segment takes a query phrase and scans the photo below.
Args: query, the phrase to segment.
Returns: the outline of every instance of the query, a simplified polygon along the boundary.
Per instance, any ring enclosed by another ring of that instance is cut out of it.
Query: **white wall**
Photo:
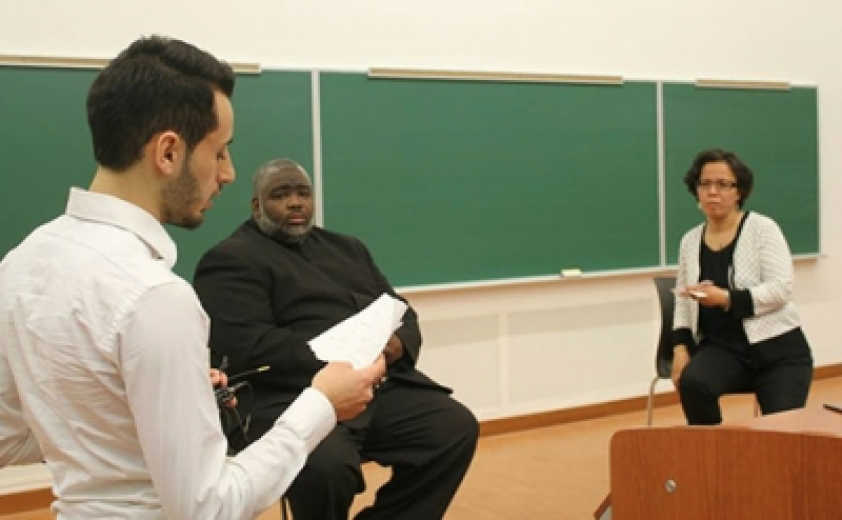
[[[150,0],[142,3],[86,0],[62,1],[0,0],[0,54],[34,54],[87,57],[111,57],[140,34],[160,33],[186,39],[230,61],[258,62],[267,67],[362,69],[379,66],[537,72],[619,74],[630,78],[665,79],[725,78],[782,80],[818,84],[820,95],[821,238],[826,258],[796,265],[796,298],[818,365],[842,362],[837,320],[842,318],[839,265],[842,236],[842,217],[836,206],[842,203],[842,58],[842,32],[838,27],[842,7],[834,1],[710,0],[704,3],[675,0],[567,2],[544,0],[428,0],[421,2],[386,0],[320,2],[300,0],[181,2]],[[456,394],[484,419],[644,394],[653,373],[653,354],[658,322],[654,290],[649,276],[624,277],[410,294],[410,299],[421,315],[426,341],[420,366],[432,376],[456,388]]]

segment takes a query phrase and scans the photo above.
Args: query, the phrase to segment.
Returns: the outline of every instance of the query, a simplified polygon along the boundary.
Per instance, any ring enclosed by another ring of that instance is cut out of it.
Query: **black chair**
[[[654,282],[656,287],[661,313],[661,329],[656,354],[656,374],[650,385],[647,403],[647,425],[651,426],[653,419],[654,397],[655,386],[660,379],[671,379],[673,355],[672,333],[673,325],[673,315],[675,300],[673,290],[677,281],[673,275],[663,277],[655,277]],[[759,405],[755,399],[754,408],[754,415],[759,416]],[[744,392],[749,394],[753,392]]]
[[[656,374],[650,385],[647,403],[647,425],[652,425],[655,386],[660,379],[670,379],[671,375],[673,354],[672,333],[674,298],[673,290],[677,281],[673,275],[669,277],[655,277],[654,281],[658,296],[661,315],[661,329],[655,358]]]

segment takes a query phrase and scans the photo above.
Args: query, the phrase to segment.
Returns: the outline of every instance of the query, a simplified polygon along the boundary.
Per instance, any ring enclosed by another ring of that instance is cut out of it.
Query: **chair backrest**
[[[671,374],[672,361],[673,355],[672,332],[673,325],[674,297],[673,290],[675,287],[676,279],[673,275],[668,277],[655,277],[654,282],[657,290],[661,313],[661,329],[655,360],[657,374],[661,378],[669,378]]]

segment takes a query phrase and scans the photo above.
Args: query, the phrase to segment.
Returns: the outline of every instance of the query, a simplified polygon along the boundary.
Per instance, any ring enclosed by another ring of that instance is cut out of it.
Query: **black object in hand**
[[[235,397],[238,390],[247,383],[245,382],[239,382],[229,387],[227,386],[222,386],[214,390],[214,394],[219,407],[227,406]]]

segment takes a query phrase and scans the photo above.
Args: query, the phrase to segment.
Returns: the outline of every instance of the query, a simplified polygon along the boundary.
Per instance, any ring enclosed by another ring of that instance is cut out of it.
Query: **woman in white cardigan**
[[[683,181],[697,200],[706,221],[685,233],[680,246],[674,319],[674,351],[672,378],[680,394],[683,409],[689,424],[716,424],[722,421],[718,400],[722,394],[753,391],[764,414],[804,406],[812,377],[813,361],[792,300],[793,267],[789,248],[779,226],[769,217],[741,209],[753,186],[753,174],[734,153],[715,149],[701,152],[694,160]]]

